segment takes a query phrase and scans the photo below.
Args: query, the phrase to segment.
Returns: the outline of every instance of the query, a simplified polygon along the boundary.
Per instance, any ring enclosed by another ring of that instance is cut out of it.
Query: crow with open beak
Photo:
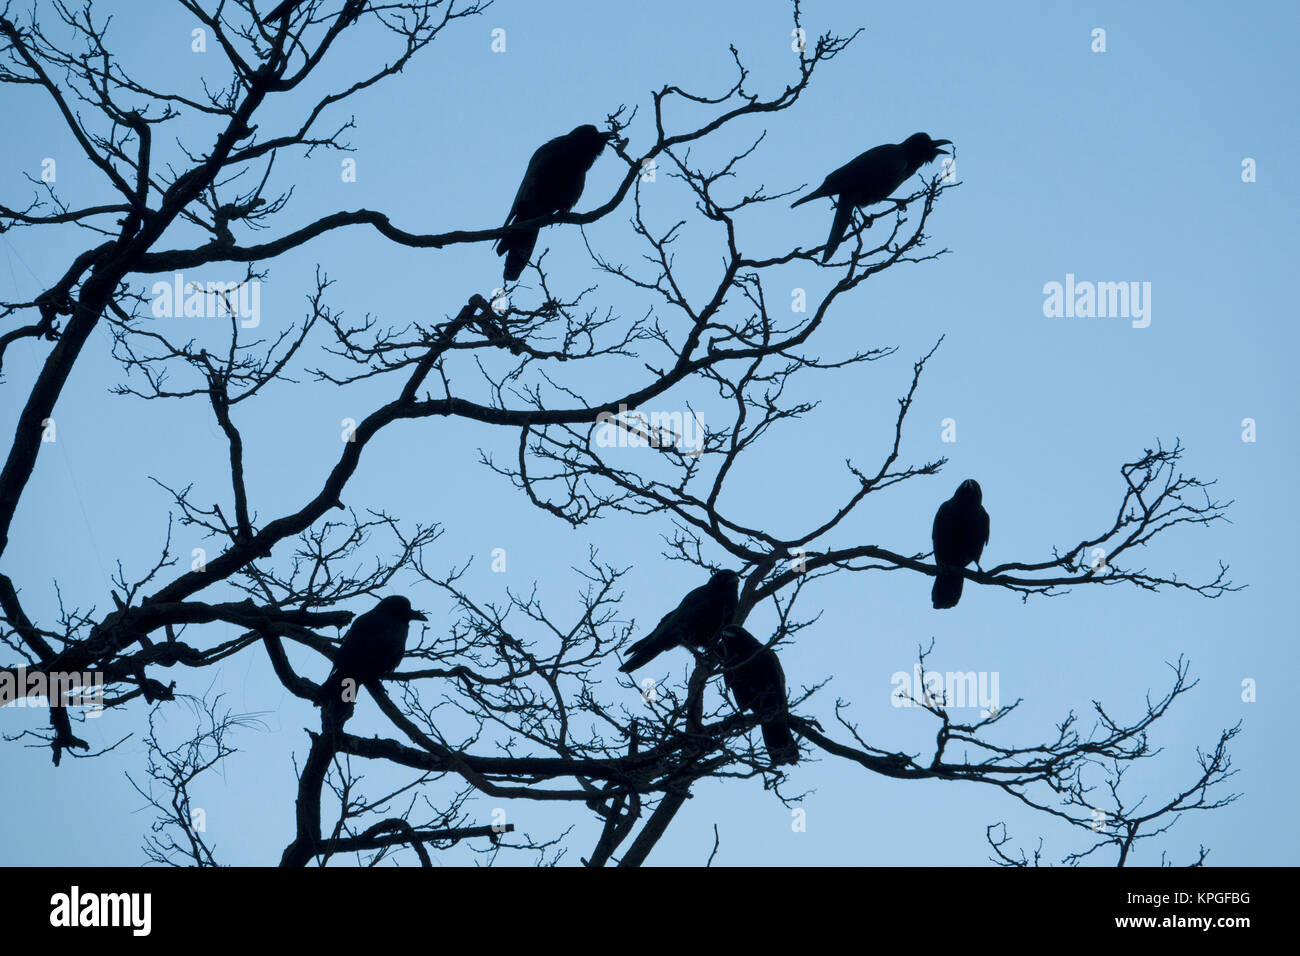
[[[828,262],[842,241],[855,209],[888,200],[897,189],[923,166],[949,151],[939,148],[952,142],[945,139],[934,140],[924,133],[916,133],[900,143],[880,145],[865,152],[827,176],[821,186],[792,204],[792,208],[816,198],[835,197],[836,211],[822,260]]]

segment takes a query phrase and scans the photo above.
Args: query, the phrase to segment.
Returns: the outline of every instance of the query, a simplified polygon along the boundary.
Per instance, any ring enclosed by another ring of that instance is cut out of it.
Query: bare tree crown
[[[386,721],[384,735],[364,737],[327,722],[308,734],[284,865],[322,864],[343,853],[374,861],[398,852],[429,866],[433,852],[466,842],[489,854],[519,850],[553,861],[568,847],[567,834],[536,836],[471,815],[473,796],[556,802],[598,822],[597,841],[580,852],[588,865],[643,863],[700,780],[758,778],[782,801],[797,800],[798,769],[773,764],[756,731],[772,715],[738,708],[723,692],[723,660],[707,647],[671,651],[693,662],[685,685],[618,676],[619,655],[654,624],[620,617],[625,574],[592,549],[574,608],[557,610],[525,590],[488,603],[466,586],[464,557],[451,571],[433,569],[430,546],[448,547],[436,514],[411,521],[352,499],[349,483],[379,435],[399,423],[460,419],[511,440],[509,457],[484,453],[476,468],[554,518],[557,528],[589,529],[603,515],[628,514],[665,540],[665,558],[698,567],[699,584],[718,568],[741,573],[734,626],[763,604],[779,624],[757,640],[788,658],[818,614],[805,611],[815,583],[832,576],[936,575],[937,562],[903,542],[853,541],[848,517],[905,482],[941,475],[947,459],[908,461],[901,451],[910,409],[943,336],[912,361],[910,381],[889,412],[892,437],[871,460],[843,461],[846,493],[802,526],[733,509],[729,492],[754,450],[813,411],[796,382],[896,357],[890,346],[826,356],[817,335],[834,311],[877,274],[907,262],[936,273],[947,250],[932,244],[945,194],[960,186],[928,166],[882,206],[855,211],[842,243],[766,248],[746,237],[742,219],[753,208],[789,205],[808,184],[773,190],[748,178],[747,161],[781,135],[781,118],[859,35],[809,37],[782,78],[751,76],[738,49],[730,88],[698,93],[667,84],[634,108],[613,103],[600,125],[618,184],[606,195],[588,189],[575,209],[502,225],[410,222],[400,211],[340,210],[295,227],[284,226],[294,158],[348,148],[347,100],[377,85],[400,92],[404,66],[485,7],[476,0],[289,2],[260,17],[252,0],[179,3],[224,58],[229,81],[199,98],[141,83],[114,54],[109,20],[91,3],[0,7],[0,84],[35,89],[99,174],[97,201],[74,208],[43,182],[0,188],[0,233],[55,229],[74,240],[55,282],[30,301],[0,301],[0,373],[20,339],[40,344],[41,365],[29,392],[5,400],[21,410],[0,474],[0,594],[7,675],[75,673],[103,681],[107,711],[150,704],[147,779],[131,779],[160,815],[145,847],[151,861],[215,865],[215,854],[190,817],[195,778],[232,755],[232,732],[255,729],[259,719],[194,696],[203,672],[233,658],[261,657],[307,712],[326,703],[319,680],[339,653],[336,637],[387,593],[445,603],[455,614],[410,628],[400,666],[363,686]],[[9,533],[35,472],[44,432],[97,327],[110,332],[122,401],[201,402],[224,441],[229,490],[220,501],[200,500],[179,472],[156,479],[169,495],[173,530],[152,568],[114,579],[113,608],[31,616]],[[1195,683],[1179,660],[1166,690],[1123,719],[1097,703],[1087,719],[1070,712],[1042,740],[1010,744],[1003,730],[1016,704],[961,724],[941,696],[916,699],[935,721],[934,745],[918,754],[873,741],[842,700],[828,705],[817,686],[789,687],[788,722],[803,753],[900,780],[938,779],[994,786],[1016,803],[1075,830],[1083,842],[1068,863],[1108,849],[1121,864],[1140,841],[1160,835],[1183,811],[1224,806],[1232,727],[1206,752],[1185,788],[1137,801],[1121,787],[1125,769],[1153,752],[1147,733]],[[228,299],[264,277],[267,264],[332,232],[370,232],[395,245],[430,250],[494,242],[623,218],[643,255],[624,263],[585,239],[600,284],[576,291],[537,254],[524,273],[530,289],[435,291],[433,308],[396,327],[345,316],[330,305],[331,281],[319,266],[302,321],[272,331],[244,329]],[[1144,563],[1147,545],[1178,531],[1223,521],[1227,507],[1210,482],[1184,473],[1182,444],[1154,442],[1114,469],[1113,506],[1043,553],[960,570],[966,584],[1043,597],[1095,586],[1219,595],[1236,589],[1224,566],[1194,578]],[[241,425],[273,382],[343,390],[365,381],[388,395],[358,419],[331,466],[294,507],[270,514],[246,472]],[[151,314],[151,288],[160,277],[217,264],[243,270],[241,283],[212,293],[225,303],[222,347],[181,339]],[[61,758],[95,756],[76,731],[77,708],[52,706],[48,730],[24,732]],[[683,279],[680,237],[689,224],[712,234],[707,285]],[[644,173],[652,164],[689,197],[668,219],[646,205]],[[338,55],[340,36],[360,29],[384,36],[389,53],[372,67]],[[753,117],[767,129],[722,162],[704,162],[704,148]],[[378,798],[361,794],[357,764],[380,760],[408,781]],[[790,270],[814,268],[828,280],[802,311],[789,310]],[[996,823],[987,836],[998,863],[1034,863]],[[325,90],[292,121],[270,105],[298,89]],[[631,317],[604,302],[615,288],[651,304]],[[202,538],[211,557],[192,566],[176,543]],[[188,727],[198,721],[180,746],[168,742],[159,722]],[[629,443],[647,448],[634,467],[613,448]],[[643,413],[661,401],[682,413],[665,421]],[[1099,787],[1110,807],[1098,825]],[[216,129],[204,142],[186,132]]]

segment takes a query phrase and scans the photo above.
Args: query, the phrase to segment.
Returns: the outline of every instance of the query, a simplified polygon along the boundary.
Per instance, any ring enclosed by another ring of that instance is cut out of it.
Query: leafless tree
[[[51,229],[84,241],[55,283],[31,301],[0,302],[0,364],[14,341],[30,338],[44,349],[39,375],[25,396],[0,477],[0,605],[11,662],[2,673],[87,674],[105,681],[108,713],[138,703],[174,711],[185,698],[163,672],[209,668],[235,656],[264,654],[289,693],[318,705],[321,686],[294,670],[285,643],[331,659],[352,612],[398,582],[408,594],[441,595],[459,614],[446,634],[426,628],[396,675],[367,687],[389,724],[386,736],[312,732],[298,770],[297,823],[280,862],[297,866],[347,853],[371,865],[399,853],[428,866],[431,852],[465,841],[491,858],[505,849],[553,863],[565,854],[567,831],[535,839],[466,812],[472,794],[557,802],[600,820],[599,839],[580,854],[587,866],[642,864],[701,779],[756,778],[788,802],[790,781],[751,743],[758,720],[717,694],[718,661],[700,652],[686,686],[622,684],[614,698],[599,683],[634,628],[618,615],[624,573],[592,551],[570,611],[514,590],[500,606],[474,596],[457,570],[430,570],[428,551],[443,529],[351,502],[347,485],[377,435],[398,421],[456,418],[519,435],[516,456],[481,463],[559,521],[582,530],[606,513],[624,512],[666,536],[668,560],[743,569],[739,622],[768,601],[780,620],[768,643],[791,651],[815,618],[795,614],[803,589],[828,575],[937,571],[929,555],[843,541],[835,533],[868,497],[940,472],[946,459],[907,463],[899,455],[908,414],[934,348],[917,358],[892,422],[893,438],[871,465],[844,463],[851,491],[806,527],[777,531],[773,517],[729,511],[727,489],[749,452],[814,406],[788,397],[796,379],[892,358],[888,346],[824,358],[811,347],[839,302],[880,272],[906,263],[941,269],[926,230],[945,193],[959,185],[936,175],[892,209],[859,217],[838,258],[822,266],[819,248],[755,248],[739,214],[794,194],[746,184],[746,163],[765,137],[713,164],[706,146],[750,116],[773,128],[857,35],[822,35],[792,56],[788,78],[752,77],[734,47],[735,83],[714,95],[665,85],[641,109],[612,105],[606,123],[625,171],[616,189],[579,212],[507,227],[418,232],[378,210],[339,211],[287,232],[277,224],[291,192],[281,168],[295,157],[350,147],[340,105],[375,84],[398,84],[410,59],[483,9],[480,0],[303,0],[284,18],[259,20],[252,0],[178,1],[229,62],[229,82],[199,99],[140,83],[112,52],[108,20],[88,2],[0,12],[0,83],[34,87],[101,175],[102,200],[76,209],[40,180],[26,202],[4,185],[0,231]],[[211,559],[187,569],[167,542],[153,567],[136,579],[118,571],[110,612],[71,610],[41,621],[26,612],[8,534],[42,447],[42,432],[97,327],[110,330],[125,400],[205,402],[228,447],[228,498],[210,504],[162,476],[176,526],[215,542]],[[395,245],[434,250],[497,239],[517,229],[562,223],[577,227],[625,214],[645,254],[629,265],[587,244],[603,280],[651,303],[633,318],[602,302],[602,286],[565,292],[538,258],[529,276],[536,291],[450,293],[446,319],[417,316],[402,328],[349,320],[331,307],[328,273],[318,268],[306,318],[269,339],[249,336],[230,307],[226,346],[213,351],[177,339],[149,314],[149,277],[218,264],[246,269],[243,282],[259,282],[265,264],[332,231],[371,229]],[[954,723],[941,699],[918,700],[938,723],[933,750],[913,755],[868,739],[842,702],[823,707],[817,686],[796,691],[789,703],[804,752],[895,779],[961,781],[995,787],[1048,819],[1085,831],[1093,846],[1065,857],[1070,864],[1111,846],[1122,864],[1137,841],[1162,833],[1183,810],[1223,807],[1233,727],[1202,757],[1188,787],[1151,802],[1120,793],[1124,770],[1152,753],[1147,734],[1193,684],[1180,660],[1169,690],[1125,720],[1096,704],[1089,728],[1071,712],[1039,742],[1009,743],[1000,731],[1014,704],[971,724]],[[1212,525],[1226,516],[1211,483],[1182,473],[1182,446],[1155,444],[1118,468],[1115,510],[1049,553],[964,572],[970,583],[1039,597],[1086,586],[1188,589],[1211,599],[1235,589],[1222,564],[1208,577],[1188,579],[1138,563],[1142,547],[1187,525]],[[294,382],[297,374],[326,389],[383,381],[391,397],[364,416],[316,491],[289,511],[262,518],[247,480],[239,420],[272,382]],[[166,745],[150,734],[149,780],[136,786],[161,815],[145,850],[152,862],[217,862],[193,821],[187,788],[231,753],[228,735],[251,720],[189,698],[201,722],[187,742]],[[636,413],[675,388],[679,407],[712,409],[698,444]],[[54,758],[93,756],[73,728],[78,712],[58,696],[40,738]],[[822,268],[833,283],[801,313],[772,307],[789,287],[788,268]],[[334,55],[339,36],[356,29],[384,35],[392,52],[371,71]],[[682,278],[674,255],[686,230],[711,238],[708,288]],[[684,197],[675,215],[642,204],[643,173],[652,162]],[[366,796],[356,765],[373,760],[410,775],[406,785]],[[294,121],[270,119],[267,103],[303,87],[328,89]],[[648,449],[635,471],[610,455],[603,439],[618,432]],[[1000,863],[1030,862],[995,825],[988,835]]]

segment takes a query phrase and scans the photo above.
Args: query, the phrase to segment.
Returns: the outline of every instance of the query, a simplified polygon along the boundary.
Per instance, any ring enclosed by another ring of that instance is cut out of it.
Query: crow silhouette
[[[926,133],[916,133],[901,143],[881,145],[868,150],[827,176],[821,186],[792,204],[792,209],[815,198],[836,197],[836,211],[822,260],[828,262],[842,241],[855,209],[888,200],[893,192],[927,163],[948,151],[938,148],[951,140],[932,140]]]
[[[602,133],[594,126],[589,124],[578,127],[569,133],[551,140],[539,148],[531,158],[505,223],[509,225],[572,210],[581,196],[585,183],[585,176],[607,144],[613,140],[614,133]],[[508,283],[517,280],[531,256],[539,231],[532,229],[502,237],[497,243],[496,252],[505,256],[504,277]]]
[[[651,633],[630,646],[626,662],[619,668],[623,672],[630,672],[640,668],[664,651],[677,646],[703,648],[712,644],[720,628],[729,623],[737,607],[739,575],[735,571],[723,570],[713,574],[707,583],[689,592],[676,607],[665,615]]]
[[[960,569],[972,562],[978,563],[990,532],[989,516],[982,506],[982,491],[975,479],[967,479],[961,483],[952,497],[941,504],[936,513],[932,529],[932,538],[936,563],[939,569],[932,589],[932,604],[935,609],[955,608],[961,596],[964,578]]]
[[[740,710],[750,710],[762,719],[760,728],[768,755],[774,765],[795,764],[798,759],[798,746],[788,723],[788,704],[785,677],[776,653],[740,626],[728,625],[722,629],[719,643],[722,655],[724,679]]]
[[[361,685],[388,675],[397,667],[404,655],[410,620],[427,621],[423,614],[412,609],[409,599],[402,596],[391,596],[383,599],[373,608],[354,619],[335,657],[333,669],[322,686],[325,725],[338,729],[352,715],[356,689]]]

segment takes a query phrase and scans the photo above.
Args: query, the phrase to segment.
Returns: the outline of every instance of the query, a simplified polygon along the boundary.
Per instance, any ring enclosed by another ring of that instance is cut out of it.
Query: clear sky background
[[[804,710],[831,728],[838,696],[875,746],[923,752],[934,738],[932,717],[890,705],[891,680],[933,638],[935,670],[998,672],[1002,702],[1025,698],[998,738],[1015,744],[1045,739],[1071,708],[1086,716],[1094,698],[1125,719],[1169,686],[1169,663],[1186,654],[1200,683],[1152,731],[1162,755],[1132,768],[1129,793],[1163,799],[1196,778],[1196,747],[1212,747],[1221,728],[1244,722],[1233,748],[1235,806],[1186,818],[1132,862],[1190,862],[1203,843],[1213,865],[1296,862],[1294,726],[1296,523],[1296,311],[1295,44],[1300,8],[1290,3],[821,3],[805,5],[808,33],[866,31],[819,75],[795,109],[742,122],[715,138],[709,158],[769,135],[738,173],[737,190],[762,182],[773,192],[811,184],[868,147],[922,131],[956,142],[960,187],[943,195],[927,229],[940,260],[896,267],[868,281],[834,309],[812,349],[826,359],[870,347],[897,346],[893,359],[803,379],[800,395],[822,403],[802,424],[780,430],[733,481],[731,512],[783,536],[803,529],[852,489],[842,460],[880,461],[914,360],[947,335],[923,377],[901,453],[907,462],[949,456],[943,473],[871,497],[832,540],[927,552],[933,510],[967,476],[980,480],[993,528],[984,564],[1038,560],[1110,526],[1123,492],[1118,466],[1159,441],[1185,443],[1184,471],[1218,481],[1233,522],[1163,535],[1140,557],[1150,569],[1204,581],[1223,559],[1247,590],[1211,601],[1190,594],[1089,587],[1049,600],[969,584],[956,611],[929,608],[931,578],[908,573],[836,576],[806,590],[800,607],[823,616],[781,654],[792,687],[833,680]],[[541,142],[628,104],[641,106],[628,150],[646,148],[651,91],[669,83],[713,95],[732,83],[731,43],[743,54],[754,90],[769,96],[795,78],[789,10],[784,2],[502,3],[451,27],[402,74],[335,110],[336,122],[356,114],[357,183],[340,182],[338,153],[282,158],[274,174],[295,196],[264,240],[336,209],[377,208],[412,232],[491,227],[502,221],[529,155]],[[49,622],[58,603],[110,609],[108,577],[119,558],[132,576],[152,564],[166,530],[167,497],[149,477],[228,505],[224,444],[204,402],[148,403],[107,394],[122,375],[99,328],[56,408],[58,442],[43,448],[0,567],[18,582],[30,614]],[[701,575],[659,556],[666,521],[618,519],[571,531],[477,463],[477,449],[511,456],[517,431],[429,419],[392,426],[367,449],[346,500],[447,529],[429,553],[433,569],[475,560],[466,584],[483,601],[535,584],[557,615],[572,614],[589,545],[611,564],[632,566],[620,617],[650,626]],[[987,786],[886,780],[825,756],[792,769],[792,792],[805,791],[806,833],[759,781],[702,784],[650,858],[654,864],[703,864],[720,829],[719,864],[983,864],[986,825],[1004,819],[1017,844],[1055,861],[1080,841]],[[153,818],[123,774],[142,770],[144,707],[80,725],[96,746],[135,734],[109,756],[51,767],[49,748],[0,747],[0,863],[139,863],[141,839]],[[234,737],[238,752],[196,789],[221,863],[273,864],[292,835],[295,773],[317,713],[282,689],[255,649],[214,668],[160,673],[186,693],[222,692],[232,710],[263,713],[266,726]],[[316,263],[333,278],[332,307],[395,325],[435,321],[500,284],[500,260],[484,245],[412,251],[363,228],[337,231],[273,263],[261,297],[265,333],[301,319]],[[253,508],[266,521],[314,494],[339,451],[339,422],[389,399],[392,381],[351,389],[280,385],[241,411]],[[0,202],[21,205],[46,156],[58,159],[60,193],[72,205],[113,200],[34,88],[1,87]],[[189,90],[225,77],[221,53],[192,54],[187,16],[165,4],[105,3],[120,60],[142,80]],[[1151,282],[1151,326],[1135,330],[1126,319],[1045,319],[1042,287],[1070,272],[1082,280]],[[0,300],[32,297],[92,241],[86,233],[15,231],[0,238]],[[756,254],[823,242],[830,212],[820,201],[792,211],[779,202],[740,217],[742,249]],[[596,274],[575,227],[555,227],[539,241],[561,294],[603,281],[609,303],[637,316],[646,303]],[[539,840],[575,824],[568,864],[590,851],[596,829],[586,808],[511,802],[507,817]],[[10,430],[48,344],[22,340],[6,356],[0,426]],[[388,54],[381,31],[366,25],[334,51],[321,75],[339,83]],[[628,263],[639,253],[625,207],[586,231],[593,246]],[[716,234],[697,229],[679,252],[703,289],[722,255]],[[683,189],[663,177],[643,190],[659,222],[691,214]],[[623,171],[608,153],[590,174],[580,211],[606,200]],[[261,129],[298,115],[317,87],[272,105]],[[44,725],[44,711],[0,710],[0,731]],[[406,592],[443,627],[449,608],[431,589]],[[815,297],[835,276],[795,268],[789,281]],[[186,120],[168,131],[199,150],[213,130]],[[164,709],[164,727],[179,739],[193,718],[180,704]],[[378,713],[362,702],[354,727],[380,733]],[[774,615],[760,606],[748,626],[766,638]],[[685,653],[655,666],[684,681]],[[494,547],[508,550],[507,574],[489,572]],[[319,679],[327,662],[297,656],[298,667]],[[238,280],[239,270],[216,268],[193,278]],[[616,379],[583,383],[599,395],[627,384]],[[611,660],[602,692],[622,696]],[[958,441],[942,443],[940,421],[952,417]],[[506,52],[491,52],[492,29],[506,30]],[[1258,181],[1242,182],[1244,158],[1256,160]],[[1242,442],[1245,417],[1257,421],[1257,442]],[[1106,53],[1091,52],[1096,27],[1106,29]],[[470,805],[485,824],[498,800]],[[1257,701],[1242,702],[1245,679],[1257,681]]]

